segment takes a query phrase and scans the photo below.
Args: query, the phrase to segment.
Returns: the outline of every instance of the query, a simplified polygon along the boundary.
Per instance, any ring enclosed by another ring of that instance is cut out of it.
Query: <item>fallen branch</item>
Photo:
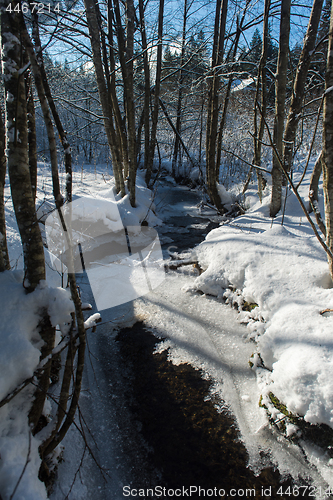
[[[174,270],[179,268],[180,267],[188,265],[199,265],[197,259],[189,258],[190,259],[185,259],[175,260],[168,262],[165,264],[165,268],[168,269]]]
[[[322,315],[328,312],[333,312],[333,309],[329,308],[325,309],[321,311],[320,310],[320,315]]]

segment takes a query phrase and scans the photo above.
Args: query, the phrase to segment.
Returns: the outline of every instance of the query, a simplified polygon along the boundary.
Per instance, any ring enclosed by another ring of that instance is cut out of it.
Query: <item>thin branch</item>
[[[318,232],[316,227],[307,210],[293,182],[289,173],[285,168],[277,150],[273,142],[270,130],[267,123],[265,118],[263,118],[268,135],[271,146],[278,161],[280,167],[287,179],[297,199],[298,200],[305,215],[312,228],[315,235],[328,256],[333,260],[333,254]],[[257,106],[261,114],[261,109],[259,104],[257,101]]]
[[[29,442],[28,447],[28,451],[25,464],[22,471],[20,476],[12,493],[9,499],[10,500],[12,500],[14,496],[21,481],[26,469],[28,464],[30,460],[31,444],[31,434],[30,429],[28,435]]]

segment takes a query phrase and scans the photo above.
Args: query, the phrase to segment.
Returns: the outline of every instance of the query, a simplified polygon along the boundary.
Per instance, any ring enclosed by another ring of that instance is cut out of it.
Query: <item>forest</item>
[[[333,10],[332,0],[91,0],[34,1],[1,0],[0,167],[0,294],[2,307],[0,327],[0,500],[90,498],[89,486],[75,493],[74,485],[86,454],[104,475],[90,439],[90,428],[82,411],[95,338],[107,321],[111,332],[137,324],[140,318],[163,340],[157,352],[167,350],[174,365],[188,364],[204,373],[235,418],[248,458],[247,468],[262,472],[254,457],[266,454],[263,434],[269,427],[276,442],[283,436],[299,462],[283,462],[270,449],[272,466],[284,478],[293,476],[293,495],[280,493],[271,498],[299,496],[299,485],[312,484],[319,498],[333,492],[333,349],[331,340],[333,301]],[[77,431],[84,446],[80,463],[72,469],[67,494],[60,489],[62,452],[74,448],[72,434]],[[225,317],[245,329],[237,341],[239,367],[233,364],[233,350],[224,355],[222,315],[237,309],[236,317]],[[100,498],[122,498],[114,482]],[[236,396],[216,381],[230,376]],[[180,304],[188,313],[183,339]],[[228,374],[215,367],[215,357],[223,365],[228,356]],[[244,380],[235,372],[250,368]],[[174,319],[165,311],[173,304]],[[188,217],[178,227],[176,217]],[[247,417],[249,400],[254,413]],[[195,241],[191,239],[196,229],[200,234]],[[249,376],[254,383],[247,390]]]

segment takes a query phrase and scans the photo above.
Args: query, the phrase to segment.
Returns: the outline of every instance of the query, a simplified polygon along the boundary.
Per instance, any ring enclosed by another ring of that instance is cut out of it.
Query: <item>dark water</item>
[[[126,367],[129,384],[124,392],[133,425],[138,427],[147,447],[143,453],[146,470],[142,472],[141,478],[137,478],[131,487],[146,493],[147,488],[162,487],[169,491],[168,498],[180,494],[184,499],[191,491],[191,498],[216,497],[288,499],[301,496],[292,494],[293,488],[296,494],[296,486],[291,478],[282,480],[280,474],[271,466],[266,466],[257,477],[247,466],[248,457],[246,449],[241,441],[234,418],[223,406],[223,402],[211,399],[209,389],[212,382],[202,378],[201,372],[186,364],[175,366],[168,360],[167,351],[153,354],[156,345],[160,340],[145,328],[144,323],[137,323],[134,327],[121,330],[115,339],[119,347],[120,361]],[[312,498],[304,482],[301,498]],[[263,456],[263,463],[269,462],[268,457]]]
[[[139,322],[132,327],[123,329],[115,336],[109,334],[107,330],[96,338],[93,354],[98,360],[99,377],[107,382],[100,392],[100,400],[92,405],[91,412],[110,414],[110,447],[119,454],[119,488],[104,486],[105,490],[97,497],[107,500],[113,498],[189,498],[270,498],[274,499],[315,498],[313,489],[304,483],[300,489],[290,478],[281,478],[266,456],[262,455],[263,469],[258,477],[247,466],[248,457],[246,449],[241,441],[235,420],[225,407],[223,401],[212,400],[210,392],[211,382],[203,378],[201,372],[186,364],[175,366],[168,360],[167,351],[154,355],[155,346],[161,339],[152,333],[144,324]],[[162,231],[163,236],[168,236],[174,241],[164,245],[164,249],[171,245],[175,246],[177,251],[187,250],[202,241],[207,233],[219,224],[196,215],[196,210],[169,216]],[[200,198],[197,193],[172,187],[168,192],[167,203],[174,204],[184,201],[190,206],[199,202]],[[122,477],[126,477],[127,488],[125,494],[121,487]],[[103,428],[100,433],[100,441],[105,441],[106,432]],[[103,321],[107,320],[107,314],[103,312]],[[200,223],[200,227],[188,227]],[[92,376],[91,388],[95,383]],[[99,405],[108,407],[99,409]],[[130,477],[125,476],[130,470]]]

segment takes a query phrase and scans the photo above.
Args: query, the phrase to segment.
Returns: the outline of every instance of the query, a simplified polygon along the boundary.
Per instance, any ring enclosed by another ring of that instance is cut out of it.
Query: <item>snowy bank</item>
[[[269,216],[269,187],[262,204],[255,202],[245,214],[209,233],[205,241],[196,248],[197,257],[204,272],[195,280],[194,289],[225,299],[230,303],[237,303],[241,310],[240,320],[247,323],[248,336],[257,342],[257,348],[266,368],[260,367],[260,363],[255,363],[264,404],[268,401],[268,395],[271,391],[290,411],[301,416],[311,424],[326,424],[333,428],[333,345],[332,338],[333,316],[319,313],[325,309],[333,307],[333,293],[326,255],[312,231],[293,193],[289,191],[283,223],[281,214],[273,220]],[[307,200],[309,178],[300,186],[300,195]],[[248,204],[256,198],[249,193]]]
[[[60,332],[66,334],[71,319],[70,314],[74,309],[68,290],[59,287],[62,283],[60,262],[45,248],[47,282],[42,283],[33,293],[27,295],[23,287],[23,252],[12,204],[8,180],[5,189],[7,234],[10,262],[13,270],[0,273],[1,328],[0,333],[0,401],[2,401],[23,383],[34,375],[40,363],[40,350],[43,344],[39,332],[39,324],[42,311],[47,311],[53,326],[58,326],[57,343],[61,337]],[[28,384],[17,395],[0,407],[0,497],[5,500],[13,497],[17,500],[39,500],[47,498],[45,486],[37,477],[41,462],[38,451],[42,438],[37,435],[31,436],[28,418],[35,390],[34,385]],[[152,192],[145,187],[143,178],[138,175],[137,204],[134,210],[130,205],[128,193],[123,199],[114,192],[114,179],[101,167],[95,171],[95,166],[73,172],[73,187],[74,199],[84,198],[87,214],[91,216],[90,222],[94,223],[100,220],[106,223],[111,231],[116,229],[119,225],[139,226],[144,219],[151,225],[157,225],[161,222],[153,213],[154,206]],[[40,163],[37,191],[37,211],[44,240],[45,221],[54,209],[52,190],[51,170],[49,165]],[[95,314],[86,324],[86,328],[91,328],[98,319]],[[48,400],[45,416],[50,416],[51,405]],[[65,182],[65,173],[61,173],[60,178],[62,186]],[[99,209],[107,204],[108,212]]]
[[[43,343],[39,334],[38,329],[42,311],[47,310],[53,326],[61,325],[64,334],[71,319],[70,314],[73,310],[73,304],[66,290],[59,288],[48,288],[45,282],[32,293],[26,294],[22,285],[23,271],[6,271],[0,274],[0,299],[2,308],[1,317],[0,356],[1,375],[0,382],[0,401],[4,400],[14,390],[27,379],[33,376],[40,362],[40,349]],[[35,389],[33,385],[28,385],[16,396],[0,408],[0,494],[4,500],[11,497],[16,487],[15,499],[30,500],[47,499],[45,485],[38,480],[38,473],[41,461],[39,456],[38,449],[40,442],[37,435],[33,437],[30,431],[28,417]]]

